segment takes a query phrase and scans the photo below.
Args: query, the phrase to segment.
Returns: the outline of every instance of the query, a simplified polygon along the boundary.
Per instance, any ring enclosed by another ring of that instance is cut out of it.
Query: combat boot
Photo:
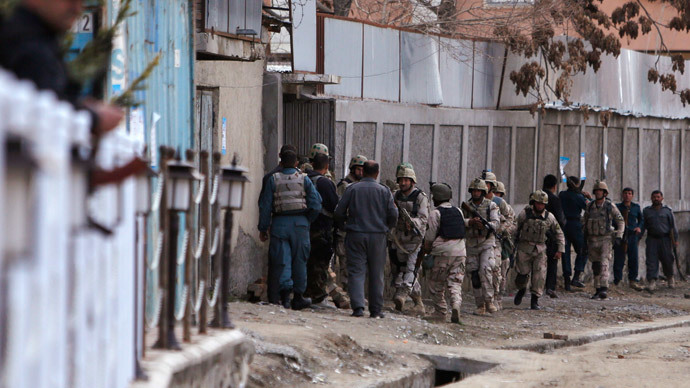
[[[452,310],[451,318],[451,322],[454,323],[460,323],[459,317],[460,313],[460,308],[458,307],[454,307]]]
[[[502,309],[502,298],[498,297],[499,298],[495,298],[493,303],[497,310],[497,311],[501,311]]]
[[[538,301],[539,297],[537,295],[533,294],[531,296],[531,307],[530,305],[531,310],[540,310],[540,305],[539,307]]]
[[[294,297],[291,304],[293,310],[300,310],[305,308],[310,307],[312,302],[310,298],[307,298],[303,297],[302,293],[299,293],[295,292]]]
[[[477,306],[477,308],[475,312],[476,315],[480,315],[481,316],[486,315],[486,311],[485,306],[483,303],[481,306]]]
[[[525,294],[526,290],[526,288],[519,289],[515,296],[514,300],[514,304],[516,305],[520,305]]]
[[[281,291],[280,292],[280,296],[281,304],[284,308],[289,309],[291,304],[290,303],[290,297],[291,291],[287,290],[283,290]]]
[[[574,275],[572,279],[571,284],[573,287],[582,288],[584,288],[585,287],[583,283],[580,280],[581,271],[575,271]]]
[[[498,310],[494,303],[492,302],[487,302],[489,301],[485,302],[485,308],[488,313],[492,314],[498,311]]]
[[[652,279],[648,281],[648,283],[647,290],[651,292],[655,291],[657,287],[657,281],[656,279]]]
[[[572,291],[571,285],[571,281],[570,276],[564,276],[564,290],[569,292]]]
[[[416,294],[411,296],[412,299],[414,303],[413,312],[418,315],[424,315],[425,313],[425,307],[423,303],[421,295],[416,295]]]
[[[592,296],[591,299],[598,299],[601,291],[603,289],[601,288],[596,288],[595,292]]]
[[[602,287],[600,290],[599,294],[599,298],[603,300],[606,299],[607,299],[607,292],[608,288],[606,287]]]
[[[337,289],[330,293],[330,295],[334,303],[337,308],[342,309],[350,309],[351,307],[350,301],[348,296],[341,292],[340,293]]]
[[[636,291],[642,291],[644,288],[641,286],[640,285],[638,281],[630,281],[629,285],[631,289],[632,289]]]
[[[667,283],[669,289],[674,289],[675,285],[675,281],[673,276],[672,276],[668,278]]]
[[[402,312],[405,304],[406,297],[403,292],[397,291],[393,299],[395,305],[395,309],[398,311]]]

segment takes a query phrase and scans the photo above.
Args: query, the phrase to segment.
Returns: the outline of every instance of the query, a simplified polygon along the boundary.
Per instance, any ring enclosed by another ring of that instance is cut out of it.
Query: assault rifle
[[[469,213],[474,217],[479,218],[481,222],[485,229],[487,229],[490,233],[494,235],[498,241],[502,241],[503,237],[495,230],[493,226],[474,209],[469,206],[466,202],[463,202],[461,206],[463,210]]]
[[[421,236],[421,233],[414,223],[411,216],[405,208],[401,207],[397,210],[399,210],[399,215],[405,223],[405,224],[410,226],[412,230],[412,233],[416,236]]]

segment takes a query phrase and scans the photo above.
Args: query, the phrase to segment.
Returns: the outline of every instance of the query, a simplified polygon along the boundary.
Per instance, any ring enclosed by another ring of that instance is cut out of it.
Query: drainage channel
[[[462,357],[450,357],[435,355],[419,354],[433,363],[435,368],[434,381],[430,387],[442,387],[462,380],[472,375],[483,373],[497,366],[498,364],[480,361]]]

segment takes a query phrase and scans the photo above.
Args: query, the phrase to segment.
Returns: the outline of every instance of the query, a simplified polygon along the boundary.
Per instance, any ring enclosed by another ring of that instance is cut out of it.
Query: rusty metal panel
[[[362,44],[363,28],[361,23],[353,22],[330,18],[325,18],[324,23],[324,73],[341,76],[341,82],[337,85],[325,85],[325,94],[360,98],[362,94]]]
[[[399,31],[394,29],[377,27],[369,25],[364,25],[364,68],[363,97],[392,101],[398,101],[399,96],[400,76],[399,48],[400,42]]]
[[[401,31],[400,61],[401,65],[401,102],[420,103],[434,105],[439,105],[443,103],[443,99],[439,66],[439,42],[437,37]]]
[[[296,147],[300,156],[308,156],[311,145],[315,143],[322,143],[326,145],[331,153],[335,152],[335,104],[334,100],[326,99],[324,100],[309,100],[311,101],[298,100],[286,101],[283,106],[284,122],[284,140],[285,144],[291,144]],[[331,167],[333,170],[337,167],[333,165]]]

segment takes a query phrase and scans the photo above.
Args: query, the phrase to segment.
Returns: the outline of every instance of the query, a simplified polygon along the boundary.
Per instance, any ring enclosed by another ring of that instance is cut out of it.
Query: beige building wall
[[[264,174],[261,111],[262,92],[264,61],[245,62],[216,60],[218,61],[197,61],[195,72],[197,87],[217,88],[218,102],[216,113],[216,143],[220,144],[222,137],[221,125],[223,116],[227,121],[226,144],[227,153],[222,157],[221,164],[229,164],[236,152],[241,165],[249,169],[248,177],[252,181],[245,186],[244,203],[243,210],[235,212],[232,236],[232,247],[230,285],[232,293],[242,295],[246,293],[247,285],[262,277],[265,271],[268,245],[260,242],[257,228],[259,216],[259,212],[257,204],[260,192],[262,178]]]

